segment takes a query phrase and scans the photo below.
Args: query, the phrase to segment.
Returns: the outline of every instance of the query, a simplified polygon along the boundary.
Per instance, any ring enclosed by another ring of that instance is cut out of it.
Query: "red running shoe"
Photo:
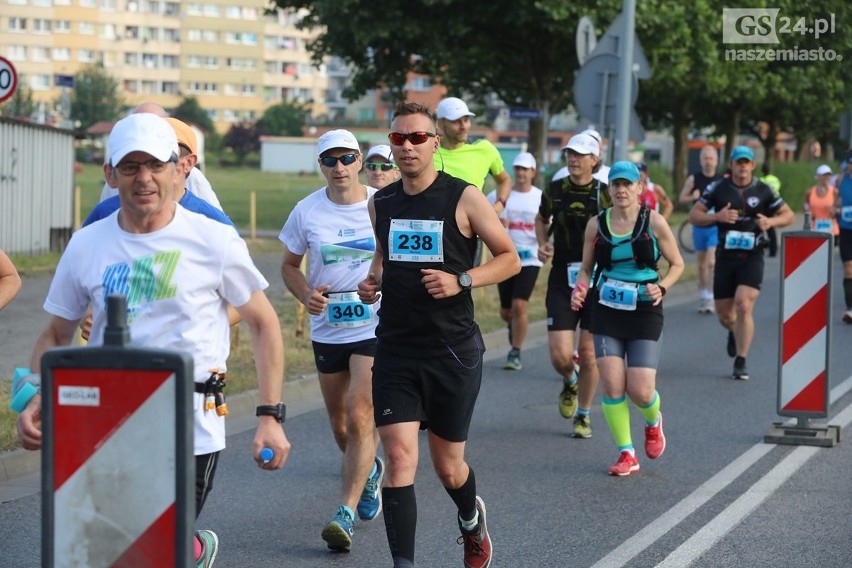
[[[662,455],[666,448],[666,439],[663,431],[662,414],[659,412],[659,418],[656,426],[645,426],[645,454],[651,459],[656,459]]]
[[[616,464],[609,468],[609,474],[615,476],[627,476],[639,472],[640,468],[638,461],[634,455],[627,451],[622,451]]]

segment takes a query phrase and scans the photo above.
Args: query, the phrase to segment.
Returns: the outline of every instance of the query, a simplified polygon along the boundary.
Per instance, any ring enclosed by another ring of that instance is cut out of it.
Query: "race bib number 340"
[[[350,328],[368,325],[372,322],[373,314],[372,306],[363,304],[359,298],[357,292],[328,293],[329,301],[327,307],[327,321],[329,326],[341,328]]]
[[[389,260],[408,262],[444,262],[442,243],[444,222],[440,220],[391,220],[388,241]]]

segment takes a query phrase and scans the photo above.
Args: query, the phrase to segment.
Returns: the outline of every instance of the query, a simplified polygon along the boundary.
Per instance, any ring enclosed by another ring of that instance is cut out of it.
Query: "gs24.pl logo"
[[[730,44],[780,44],[779,36],[787,35],[812,36],[815,40],[827,34],[833,34],[836,28],[835,13],[830,13],[828,17],[814,18],[779,16],[780,8],[723,8],[723,43]]]

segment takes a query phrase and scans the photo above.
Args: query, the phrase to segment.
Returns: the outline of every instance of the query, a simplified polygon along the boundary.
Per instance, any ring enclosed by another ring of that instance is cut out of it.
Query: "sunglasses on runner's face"
[[[330,156],[322,157],[319,160],[322,165],[330,168],[335,166],[339,160],[344,166],[352,165],[357,159],[358,154],[353,153],[349,153],[338,157],[334,157]]]
[[[406,140],[410,141],[414,145],[420,145],[425,143],[436,134],[423,131],[418,131],[416,132],[406,133],[392,132],[387,136],[392,145],[400,146],[404,144]]]
[[[383,163],[369,162],[365,164],[367,169],[372,171],[376,171],[380,170],[385,172],[390,171],[394,169],[394,165],[390,163]]]

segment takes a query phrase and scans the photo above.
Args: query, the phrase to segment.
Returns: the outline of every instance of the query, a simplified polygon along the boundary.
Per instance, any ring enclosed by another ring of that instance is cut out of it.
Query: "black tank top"
[[[460,197],[469,183],[439,171],[438,176],[430,187],[416,195],[405,195],[401,181],[394,182],[377,192],[374,197],[376,232],[384,252],[383,261],[382,297],[376,336],[384,347],[403,354],[409,352],[417,356],[427,355],[429,348],[445,349],[445,345],[453,345],[472,337],[478,329],[474,320],[473,300],[469,291],[444,299],[435,299],[429,295],[422,281],[421,268],[435,268],[456,275],[472,268],[476,239],[466,237],[460,232],[456,220],[456,210]],[[417,235],[396,231],[395,243],[389,242],[392,220],[421,221],[443,221],[442,240],[443,260],[417,261],[406,255]],[[407,259],[391,260],[394,252],[403,254]]]
[[[699,172],[693,174],[694,185],[694,189],[698,189],[702,193],[712,183],[722,178],[722,174],[715,174],[712,176],[708,176],[704,175],[702,171],[697,171]]]

